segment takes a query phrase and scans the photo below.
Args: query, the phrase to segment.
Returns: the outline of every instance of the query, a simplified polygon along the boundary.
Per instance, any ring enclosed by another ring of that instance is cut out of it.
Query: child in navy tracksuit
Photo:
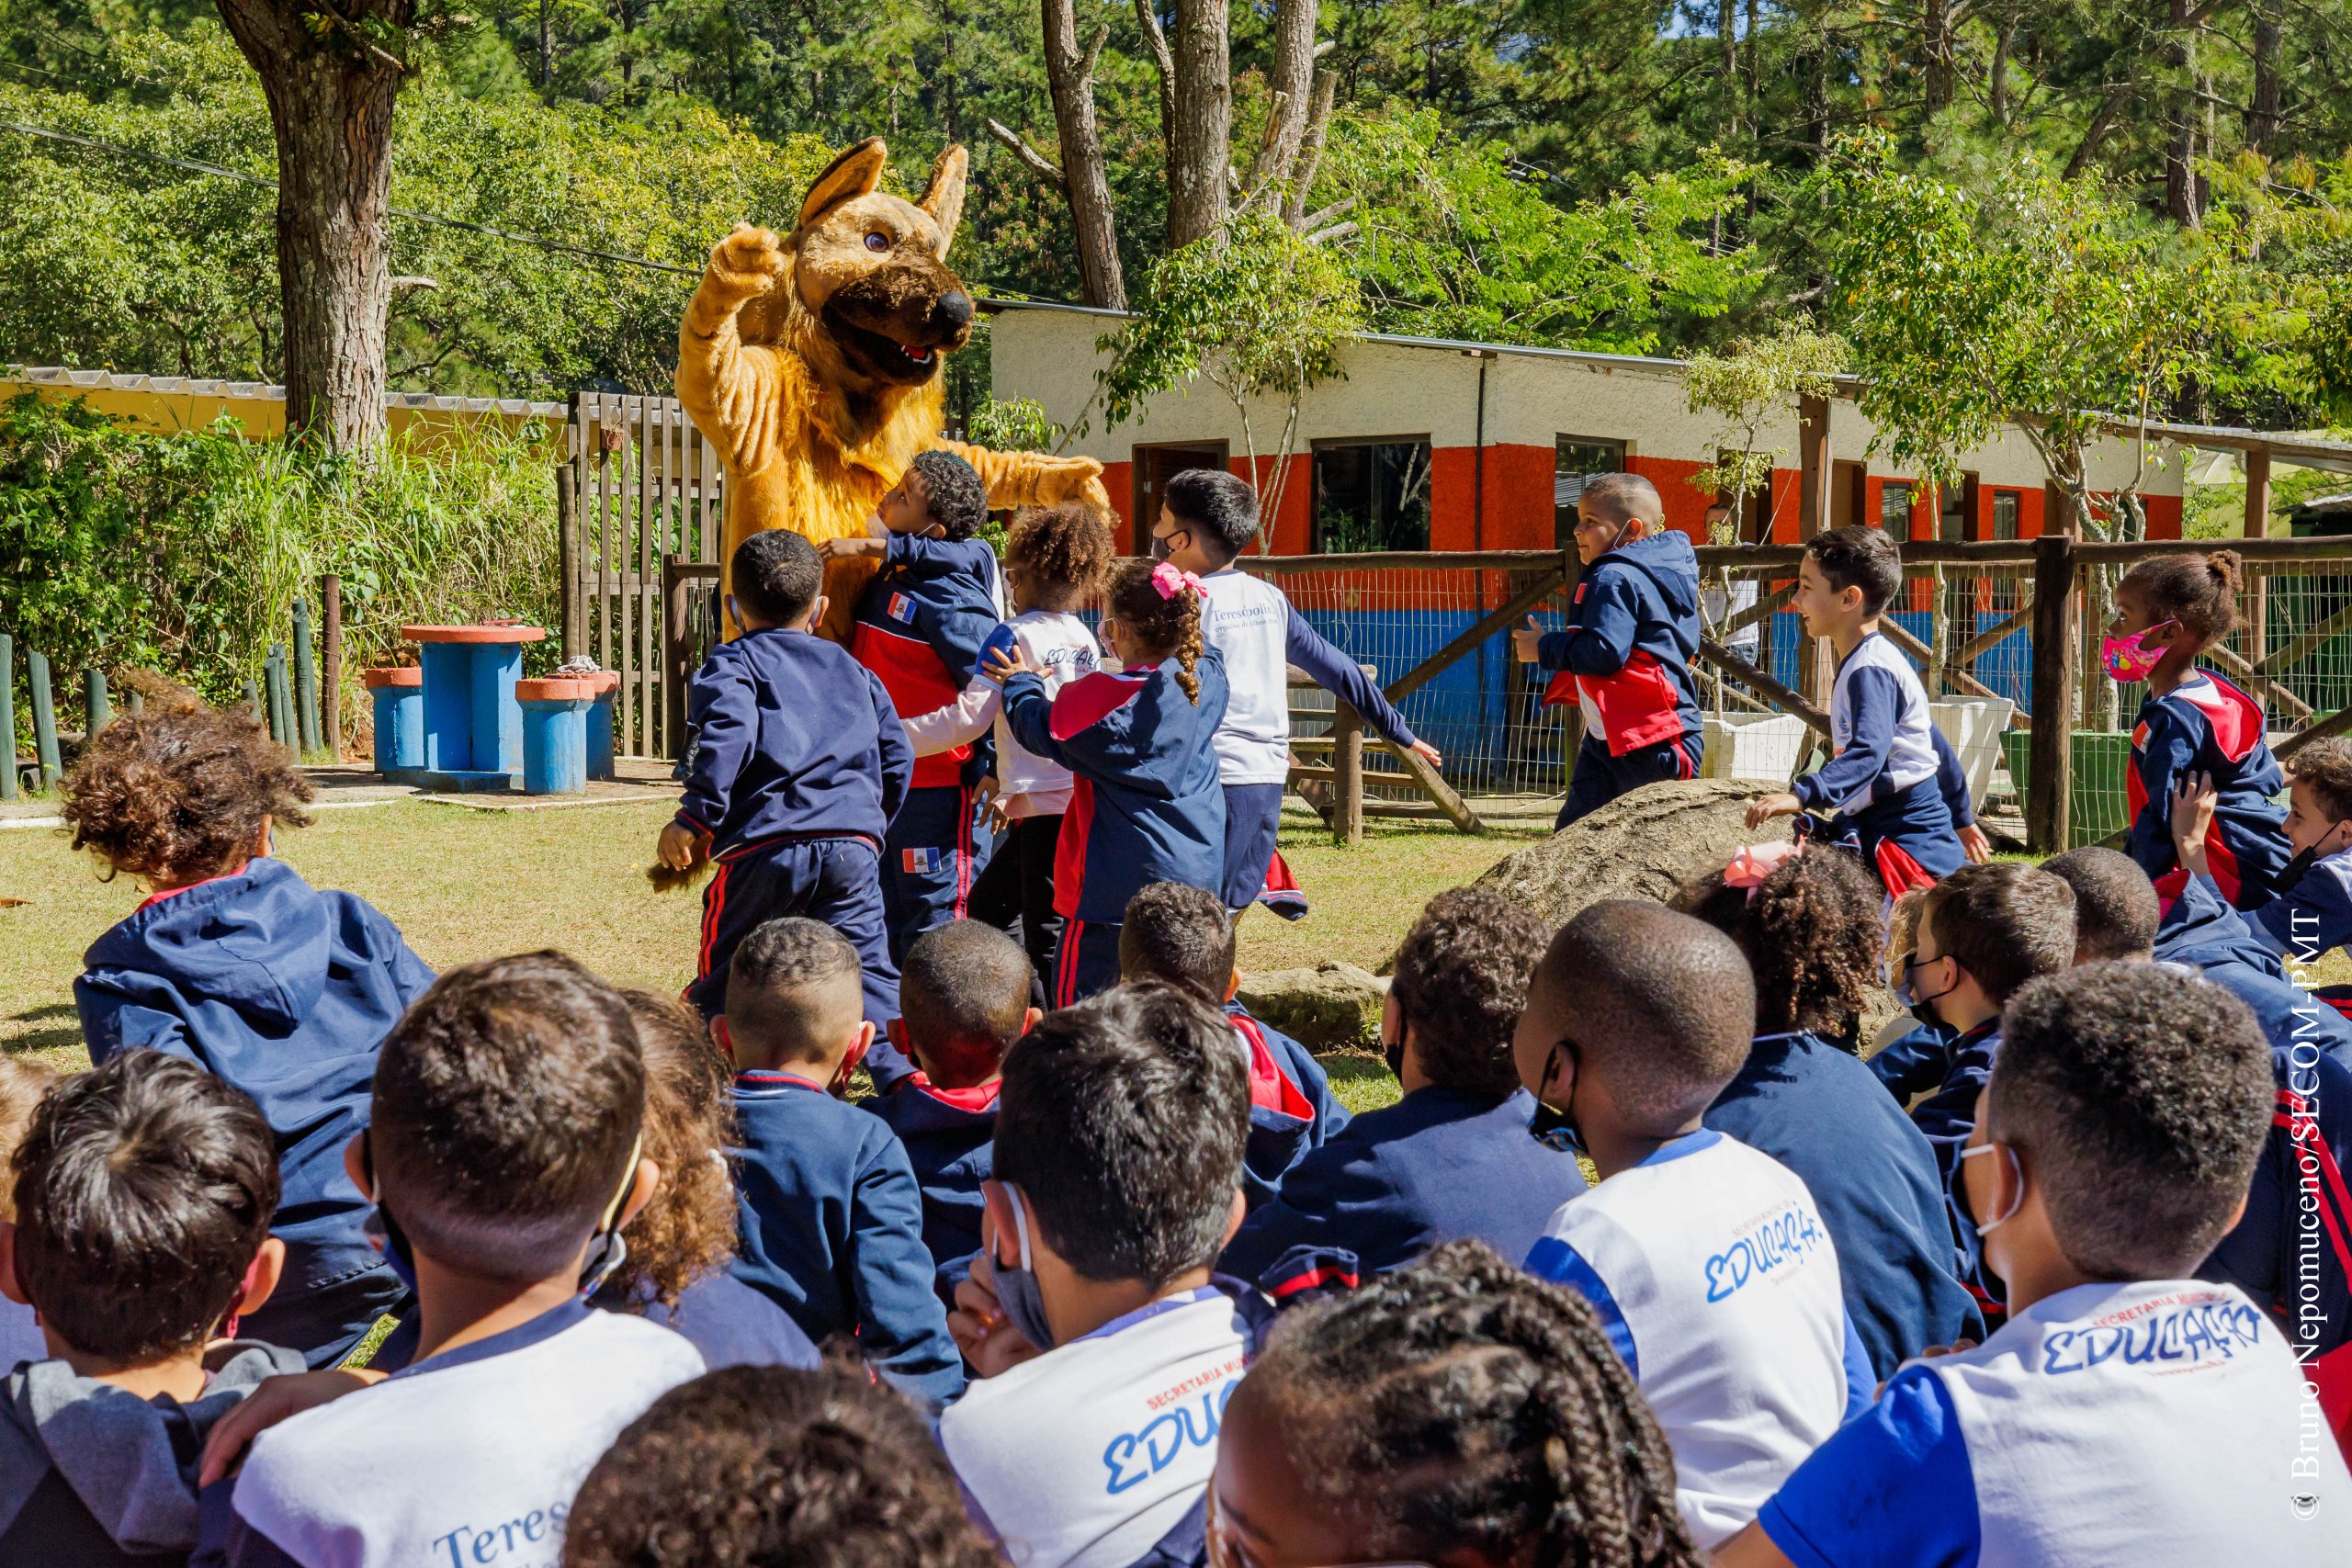
[[[1220,1271],[1258,1284],[1283,1303],[1401,1266],[1443,1242],[1477,1238],[1510,1257],[1524,1257],[1555,1208],[1585,1185],[1572,1155],[1534,1137],[1536,1102],[1519,1083],[1510,1038],[1546,934],[1535,916],[1488,890],[1456,888],[1431,900],[1400,946],[1381,1028],[1388,1061],[1406,1090],[1399,1103],[1354,1117],[1291,1167],[1275,1199],[1254,1208],[1223,1252]]]
[[[858,954],[842,938],[817,921],[789,917],[756,930],[738,950],[726,1000],[737,1071],[731,1093],[743,1141],[738,1173],[741,1232],[735,1275],[781,1303],[813,1342],[854,1334],[861,1356],[891,1382],[917,1397],[943,1405],[961,1392],[964,1377],[924,1242],[922,1197],[903,1146],[883,1121],[832,1096],[874,1039],[874,1025],[859,1020]]]
[[[2111,850],[2086,846],[2042,863],[2075,891],[2077,959],[2084,963],[2117,960],[2149,962],[2198,976],[2231,991],[2253,1011],[2269,1047],[2277,1097],[2263,1156],[2256,1169],[2244,1216],[2217,1247],[2200,1273],[2233,1282],[2270,1311],[2321,1386],[2339,1398],[2335,1415],[2352,1413],[2352,1202],[2343,1175],[2352,1165],[2352,1029],[2330,1008],[2294,984],[2207,874],[2193,874],[2175,900],[2164,907],[2144,873],[2130,858]],[[2195,836],[2184,833],[2181,861],[2193,868],[2200,859]]]
[[[688,700],[693,741],[680,810],[662,832],[657,854],[663,864],[679,870],[713,858],[718,868],[707,890],[696,973],[684,998],[708,1019],[723,1013],[730,959],[739,943],[761,923],[788,914],[821,919],[841,932],[862,956],[865,1018],[878,1026],[897,1014],[897,972],[887,939],[878,858],[888,828],[907,798],[911,760],[902,726],[884,685],[847,654],[808,629],[823,617],[822,570],[816,549],[797,535],[780,530],[758,534],[738,547],[732,563],[730,608],[742,635],[715,649],[693,682]],[[877,1087],[887,1088],[910,1069],[895,1049],[885,1048],[871,1066]]]
[[[1925,1136],[1873,1078],[1848,1044],[1878,973],[1883,897],[1878,881],[1855,858],[1833,848],[1771,845],[1740,851],[1727,869],[1686,886],[1674,903],[1734,937],[1748,958],[1757,987],[1756,1032],[1747,1063],[1705,1113],[1704,1123],[1778,1159],[1804,1181],[1838,1248],[1846,1308],[1879,1379],[1929,1347],[1983,1336],[1983,1321],[1958,1275],[1958,1254],[1934,1154]]]
[[[344,1146],[367,1125],[371,1079],[381,1041],[434,976],[385,916],[356,895],[315,889],[272,851],[275,826],[304,826],[311,788],[247,709],[213,710],[180,692],[119,717],[94,739],[64,784],[63,817],[80,848],[149,888],[152,897],[88,949],[74,996],[93,1062],[145,1047],[190,1058],[254,1097],[277,1138],[283,1193],[273,1232],[287,1244],[288,1267],[278,1293],[246,1324],[255,1336],[304,1352],[315,1365],[336,1360],[383,1315],[403,1310],[409,1293],[362,1232],[368,1207],[345,1169]]]
[[[1808,811],[1819,821],[1818,835],[1854,849],[1873,865],[1891,897],[1931,884],[1968,862],[1988,859],[1991,846],[1974,822],[1963,769],[1930,716],[1925,692],[1906,658],[1878,629],[1880,619],[1903,581],[1899,549],[1882,529],[1850,525],[1818,535],[1807,544],[1792,602],[1808,636],[1828,638],[1839,660],[1831,704],[1832,761],[1749,808],[1751,829],[1778,816]]]
[[[1241,571],[1233,564],[1261,530],[1260,499],[1250,482],[1224,469],[1202,468],[1183,471],[1167,482],[1159,518],[1146,521],[1151,556],[1201,576],[1204,593],[1203,638],[1223,659],[1228,687],[1227,711],[1215,736],[1227,816],[1222,898],[1237,913],[1261,898],[1287,919],[1304,915],[1306,904],[1276,851],[1281,803],[1290,771],[1290,704],[1287,671],[1294,666],[1355,708],[1373,731],[1436,767],[1442,760],[1435,748],[1419,739],[1362,666],[1317,633],[1273,582]]]
[[[1895,996],[1926,1023],[1941,1025],[1951,1035],[1941,1048],[1939,1086],[1909,1113],[1934,1150],[1940,1187],[1951,1192],[1961,1156],[1975,1130],[1978,1096],[1991,1077],[1998,1051],[2001,1011],[2011,996],[2030,980],[2063,972],[2075,962],[2074,897],[2071,886],[2042,870],[2011,862],[1962,868],[1922,897],[1913,947],[1894,960]],[[1973,1218],[1955,1211],[1963,1279],[1991,1322],[2001,1303],[1983,1274]]]
[[[983,1182],[990,1178],[998,1090],[1003,1055],[1042,1015],[1030,1002],[1034,974],[1023,948],[992,927],[967,919],[925,932],[909,950],[901,976],[900,1044],[920,1066],[895,1092],[862,1102],[899,1136],[922,1194],[922,1237],[933,1261],[935,1288],[944,1305],[954,1310],[954,1292],[982,1244]]]
[[[2352,739],[2334,738],[2311,743],[2293,754],[2287,766],[2290,799],[2283,828],[2292,855],[2274,881],[2274,898],[2251,914],[2248,922],[2255,936],[2273,952],[2290,961],[2309,965],[2328,951],[2352,942]],[[2336,987],[2322,993],[2341,1010],[2352,1006]]]
[[[1075,783],[1057,848],[1056,908],[1066,919],[1049,994],[1063,1008],[1106,988],[1119,978],[1119,927],[1128,899],[1143,886],[1168,880],[1217,893],[1222,886],[1225,832],[1224,802],[1213,739],[1225,710],[1227,693],[1221,660],[1214,649],[1204,649],[1200,630],[1203,596],[1196,579],[1169,565],[1130,560],[1114,570],[1106,591],[1102,637],[1124,668],[1070,682],[1048,703],[1038,670],[1015,649],[991,654],[991,671],[1005,682],[1004,713],[1012,734],[1026,750],[1070,768]]]
[[[2271,897],[2292,853],[2283,829],[2285,811],[2273,801],[2284,778],[2264,739],[2264,712],[2256,700],[2217,675],[2193,667],[2198,655],[2226,636],[2233,625],[2242,569],[2234,552],[2218,551],[2202,557],[2186,552],[2144,559],[2125,574],[2115,590],[2116,613],[2101,646],[2106,673],[2120,682],[2145,681],[2147,693],[2132,732],[2132,758],[2125,789],[2132,818],[2125,851],[2155,880],[2161,896],[2175,897],[2187,876],[2178,866],[2170,825],[2171,800],[2182,777],[2205,776],[2219,797],[2209,850],[2213,880],[2239,909],[2257,910]]]
[[[885,537],[828,540],[821,552],[828,560],[863,555],[883,563],[859,597],[850,649],[880,679],[900,716],[925,715],[956,703],[980,666],[983,647],[1002,619],[996,558],[986,541],[972,536],[987,517],[986,488],[967,462],[945,451],[920,453],[878,508]],[[965,743],[924,754],[915,761],[912,785],[886,840],[882,883],[894,961],[922,932],[966,915],[971,891],[989,857],[995,839],[983,823],[978,785],[992,771],[992,746],[985,733]]]
[[[1250,1064],[1250,1112],[1243,1174],[1244,1201],[1253,1210],[1276,1195],[1288,1170],[1348,1124],[1349,1113],[1331,1092],[1326,1073],[1302,1043],[1252,1018],[1231,995],[1235,988],[1235,919],[1217,895],[1179,884],[1159,882],[1139,890],[1125,906],[1118,937],[1122,983],[1158,981],[1186,987],[1205,1000],[1222,1004]]]
[[[1544,634],[1533,617],[1514,637],[1518,659],[1556,672],[1544,697],[1544,706],[1579,703],[1586,725],[1557,827],[1563,827],[1632,790],[1651,783],[1698,777],[1702,730],[1690,667],[1700,639],[1698,570],[1689,538],[1663,528],[1661,499],[1649,479],[1622,472],[1591,479],[1578,497],[1575,545],[1586,570],[1576,589],[1566,630]]]

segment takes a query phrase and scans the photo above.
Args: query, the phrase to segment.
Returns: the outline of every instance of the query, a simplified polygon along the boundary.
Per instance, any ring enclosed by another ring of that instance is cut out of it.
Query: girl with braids
[[[2147,691],[2132,732],[2132,766],[2127,775],[2127,797],[2133,818],[2125,850],[2154,881],[2168,904],[2185,882],[2168,822],[2172,797],[2184,776],[2209,773],[2219,799],[2207,852],[2215,883],[2236,908],[2251,911],[2268,902],[2292,853],[2284,829],[2285,809],[2273,802],[2285,781],[2265,740],[2265,715],[2257,701],[2216,673],[2195,668],[2195,660],[2233,628],[2244,569],[2235,552],[2222,550],[2200,555],[2185,551],[2146,558],[2131,569],[2116,586],[2115,608],[2101,648],[2105,671],[2120,684],[2144,681]]]
[[[1591,1306],[1571,1291],[1531,1278],[1480,1242],[1453,1242],[1349,1293],[1286,1314],[1226,1408],[1207,1509],[1208,1568],[1313,1568],[1321,1564],[1420,1562],[1487,1568],[1698,1568],[1704,1562],[1675,1509],[1675,1463],[1665,1438]]]
[[[1099,671],[1068,682],[1048,698],[1041,667],[1018,645],[991,651],[988,672],[1004,683],[1003,716],[1013,739],[1029,752],[1069,768],[1074,779],[1057,842],[1054,908],[1066,923],[1054,955],[1050,995],[1063,1008],[1118,983],[1120,926],[1128,898],[1151,883],[1175,882],[1216,893],[1221,886],[1225,848],[1225,806],[1213,739],[1227,709],[1227,690],[1221,656],[1202,642],[1200,579],[1170,564],[1131,558],[1113,570],[1106,587],[1102,638],[1121,670]]]
[[[1956,1270],[1958,1259],[1934,1154],[1926,1137],[1854,1052],[1861,1010],[1879,976],[1883,888],[1858,856],[1829,845],[1767,844],[1740,850],[1727,867],[1683,886],[1672,904],[1733,937],[1748,961],[1756,984],[1756,1033],[1747,1063],[1704,1113],[1703,1123],[1777,1159],[1804,1180],[1837,1249],[1847,1314],[1879,1381],[1928,1347],[1983,1337],[1984,1325]]]

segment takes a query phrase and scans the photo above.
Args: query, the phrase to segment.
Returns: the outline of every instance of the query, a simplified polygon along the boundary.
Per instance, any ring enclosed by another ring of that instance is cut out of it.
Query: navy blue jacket
[[[2352,1024],[2335,1008],[2288,979],[2278,956],[2254,931],[2249,920],[2228,903],[2211,878],[2188,878],[2160,922],[2154,953],[2159,961],[2189,967],[2236,995],[2254,1011],[2274,1050],[2286,1050],[2301,1040],[2352,1068]]]
[[[631,1291],[608,1285],[591,1303],[605,1310],[641,1316],[683,1336],[701,1353],[708,1371],[734,1366],[780,1366],[811,1371],[822,1363],[820,1351],[778,1303],[723,1269],[695,1280],[681,1292],[675,1306],[665,1306],[655,1296],[650,1281]]]
[[[380,1274],[386,1301],[401,1293],[388,1267],[361,1232],[369,1207],[344,1170],[345,1146],[367,1124],[375,1064],[382,1039],[435,977],[385,916],[354,894],[314,889],[284,860],[259,856],[238,872],[153,898],[89,947],[74,994],[92,1060],[99,1063],[126,1049],[153,1048],[193,1060],[254,1098],[276,1136],[283,1195],[272,1228],[288,1248],[285,1277],[274,1299],[244,1322],[247,1337],[309,1351],[334,1343],[358,1327],[312,1300],[332,1289],[347,1303],[353,1280]]]
[[[1226,1009],[1250,1057],[1251,1104],[1243,1172],[1243,1190],[1247,1205],[1253,1210],[1276,1195],[1288,1170],[1348,1124],[1351,1115],[1330,1090],[1327,1074],[1304,1044],[1250,1017],[1239,1003],[1228,1002]]]
[[[1606,553],[1585,568],[1573,598],[1566,630],[1545,634],[1538,642],[1538,664],[1559,672],[1543,699],[1547,706],[1581,699],[1612,756],[1700,734],[1702,722],[1690,667],[1700,638],[1698,566],[1690,540],[1669,528]]]
[[[1958,1161],[1974,1129],[1977,1098],[1989,1079],[1999,1043],[1997,1018],[1956,1035],[1947,1047],[1939,1086],[1910,1111],[1912,1119],[1932,1145],[1940,1189],[1950,1193],[1958,1179]],[[1979,1241],[1974,1225],[1956,1219],[1962,1280],[1987,1314],[1999,1310],[1999,1301],[1990,1293],[1991,1282],[1984,1273]]]
[[[1939,1024],[1923,1024],[1889,1042],[1868,1058],[1864,1065],[1886,1089],[1900,1106],[1907,1107],[1914,1099],[1941,1085],[1949,1062],[1954,1032]]]
[[[2133,816],[2124,850],[2153,879],[2164,877],[2178,866],[2169,824],[2170,795],[2181,773],[2210,773],[2219,796],[2208,845],[2209,861],[2233,902],[2242,909],[2256,909],[2268,900],[2277,875],[2290,857],[2283,829],[2285,808],[2273,800],[2283,785],[2283,774],[2264,739],[2264,711],[2255,699],[2217,675],[2200,670],[2170,694],[2144,700],[2132,734],[2132,764],[2126,776],[2127,804]]]
[[[2352,1070],[2326,1055],[2274,1044],[2272,1055],[2277,1094],[2270,1131],[2252,1180],[2245,1213],[2199,1271],[2205,1277],[2233,1281],[2273,1313],[2289,1342],[2306,1360],[2336,1353],[2352,1354],[2352,1191],[2347,1191],[2347,1172],[2352,1172]]]
[[[902,724],[883,684],[840,647],[810,633],[772,627],[716,647],[690,686],[687,705],[691,742],[678,820],[712,839],[713,853],[781,835],[861,837],[879,845],[909,787],[913,757]]]
[[[1837,1248],[1848,1314],[1881,1381],[1926,1348],[1984,1336],[1983,1321],[1956,1272],[1958,1251],[1932,1149],[1861,1061],[1816,1034],[1797,1032],[1758,1037],[1746,1065],[1707,1111],[1703,1122],[1779,1160],[1804,1181]]]
[[[2305,964],[2314,963],[2324,953],[2352,942],[2352,850],[2340,850],[2314,860],[2294,887],[2284,889],[2250,917],[2249,923],[2257,938],[2276,953]]]
[[[1225,804],[1213,738],[1225,713],[1227,687],[1221,656],[1209,647],[1197,661],[1198,701],[1189,700],[1176,679],[1181,668],[1173,657],[1148,670],[1088,674],[1068,683],[1049,701],[1038,676],[1023,671],[1006,682],[1002,712],[1012,735],[1026,750],[1072,769],[1075,786],[1059,831],[1055,874],[1055,909],[1066,919],[1116,926],[1130,898],[1144,886],[1167,880],[1218,893],[1224,870]]]
[[[734,1274],[778,1302],[814,1342],[854,1333],[864,1359],[899,1387],[939,1405],[953,1400],[965,1384],[961,1358],[947,1333],[944,1312],[933,1290],[933,1264],[923,1244],[921,1196],[904,1149],[882,1121],[788,1073],[741,1072],[730,1093],[744,1141],[738,1170],[741,1235]]]
[[[1900,709],[1900,694],[1879,670],[1859,671],[1849,686],[1853,735],[1849,744],[1820,769],[1795,781],[1792,792],[1810,810],[1849,797],[1883,772]],[[1939,767],[1931,789],[1918,784],[1892,794],[1850,815],[1875,824],[1880,818],[1925,830],[1936,827],[1932,801],[1940,800],[1953,829],[1972,826],[1975,820],[1963,764],[1941,729],[1930,724],[1929,734]]]
[[[900,715],[922,715],[955,703],[980,667],[982,649],[1001,620],[994,591],[998,570],[991,548],[978,538],[947,543],[893,533],[882,568],[860,594],[850,646],[856,659],[880,679]],[[915,760],[913,787],[959,786],[983,776],[989,768],[990,744],[986,735],[971,742]]]
[[[863,1100],[862,1108],[880,1119],[899,1137],[921,1192],[922,1238],[934,1264],[934,1287],[943,1303],[953,1309],[953,1290],[966,1276],[979,1247],[985,1205],[980,1184],[992,1177],[992,1143],[999,1084],[994,1082],[970,1089],[940,1089],[919,1071],[890,1092]]]
[[[1389,1107],[1355,1116],[1327,1142],[1305,1155],[1284,1178],[1278,1197],[1251,1212],[1221,1257],[1218,1271],[1252,1281],[1281,1300],[1328,1281],[1314,1275],[1336,1255],[1347,1255],[1358,1277],[1396,1268],[1444,1241],[1482,1238],[1508,1258],[1524,1258],[1556,1209],[1586,1186],[1573,1156],[1538,1142],[1531,1131],[1537,1103],[1523,1089],[1504,1097],[1426,1086]],[[1289,1277],[1277,1266],[1305,1248],[1323,1260]]]

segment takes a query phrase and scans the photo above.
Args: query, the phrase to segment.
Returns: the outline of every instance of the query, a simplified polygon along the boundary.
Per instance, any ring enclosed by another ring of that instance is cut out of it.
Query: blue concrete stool
[[[596,694],[590,680],[553,678],[520,680],[514,690],[521,710],[524,791],[532,795],[585,794],[588,771],[588,714]]]
[[[374,762],[379,772],[422,768],[424,751],[423,671],[420,667],[373,668],[363,671],[363,684],[372,694],[374,721]]]
[[[615,758],[616,754],[614,713],[616,697],[621,678],[618,671],[602,671],[582,677],[594,691],[593,705],[587,717],[588,778],[608,782],[616,778]]]

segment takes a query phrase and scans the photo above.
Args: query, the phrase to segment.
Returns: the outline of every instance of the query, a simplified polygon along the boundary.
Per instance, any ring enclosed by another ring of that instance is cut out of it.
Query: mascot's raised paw
[[[790,255],[782,239],[772,231],[748,223],[739,223],[727,238],[715,247],[710,260],[714,270],[732,276],[744,292],[754,294],[765,292],[790,265]]]

